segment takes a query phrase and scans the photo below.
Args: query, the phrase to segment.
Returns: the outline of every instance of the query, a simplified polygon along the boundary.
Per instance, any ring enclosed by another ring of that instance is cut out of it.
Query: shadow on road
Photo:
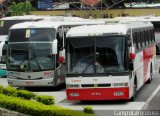
[[[120,105],[125,104],[126,104],[130,101],[126,100],[106,100],[98,101],[100,100],[94,101],[84,101],[86,100],[82,101],[75,101],[77,100],[73,101],[69,101],[66,99],[60,102],[61,103],[67,103],[77,105],[113,105],[122,104]]]
[[[65,84],[60,85],[55,87],[24,87],[23,88],[21,87],[17,89],[23,89],[34,92],[47,92],[56,91],[60,91],[65,90]]]

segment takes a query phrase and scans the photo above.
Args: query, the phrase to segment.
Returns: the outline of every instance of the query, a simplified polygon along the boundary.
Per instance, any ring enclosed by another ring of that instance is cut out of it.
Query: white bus
[[[121,100],[134,100],[136,96],[136,92],[147,82],[150,83],[152,79],[152,75],[155,69],[155,41],[153,29],[153,25],[150,23],[136,22],[125,24],[116,24],[85,26],[74,27],[67,32],[66,39],[66,68],[67,66],[66,75],[66,92],[68,100]]]
[[[5,41],[7,41],[7,37],[9,29],[12,25],[23,22],[28,21],[37,21],[42,19],[42,17],[29,15],[30,16],[19,16],[5,17],[0,19],[0,76],[6,76],[6,62],[5,64],[6,50]]]
[[[7,77],[9,86],[24,87],[35,87],[56,86],[61,84],[65,82],[65,67],[64,63],[65,53],[65,35],[68,30],[72,27],[75,26],[97,24],[104,24],[104,22],[103,21],[99,21],[85,20],[81,21],[66,21],[50,22],[46,21],[32,22],[27,22],[19,24],[17,24],[11,27],[9,32],[8,47],[8,52],[7,69],[8,73]]]

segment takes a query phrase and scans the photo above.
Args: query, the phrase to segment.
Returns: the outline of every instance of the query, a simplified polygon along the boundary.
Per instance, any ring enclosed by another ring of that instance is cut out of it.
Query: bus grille
[[[112,85],[110,84],[82,84],[81,86],[82,88],[85,87],[83,88],[88,87],[110,87]]]
[[[22,80],[35,80],[44,79],[41,77],[33,79],[29,79],[21,78],[17,77],[17,79]]]

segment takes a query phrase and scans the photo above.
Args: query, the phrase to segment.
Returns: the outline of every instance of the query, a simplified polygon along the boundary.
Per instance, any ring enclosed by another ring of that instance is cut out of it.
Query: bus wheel
[[[150,76],[148,80],[147,81],[148,85],[149,84],[151,83],[153,74],[152,66],[151,64],[150,71]]]
[[[133,87],[133,95],[130,100],[130,101],[134,101],[136,99],[137,89],[136,91],[137,87],[136,81],[135,80]]]

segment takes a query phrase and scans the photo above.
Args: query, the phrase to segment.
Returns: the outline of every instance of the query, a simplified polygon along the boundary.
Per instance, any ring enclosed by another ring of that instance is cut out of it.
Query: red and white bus
[[[141,21],[146,22],[151,22],[153,25],[154,26],[155,40],[157,43],[160,43],[160,16],[142,16],[140,17],[119,17],[113,18],[115,19],[111,22],[115,21],[123,23],[121,22],[143,22]]]
[[[155,70],[155,60],[156,56],[155,45],[155,40],[153,28],[153,24],[149,22],[129,22],[131,23],[121,24],[95,25],[74,27],[67,32],[67,43],[66,62],[67,66],[66,75],[66,92],[68,100],[126,100],[135,100],[137,91],[147,82],[150,83],[152,80],[152,75]]]

